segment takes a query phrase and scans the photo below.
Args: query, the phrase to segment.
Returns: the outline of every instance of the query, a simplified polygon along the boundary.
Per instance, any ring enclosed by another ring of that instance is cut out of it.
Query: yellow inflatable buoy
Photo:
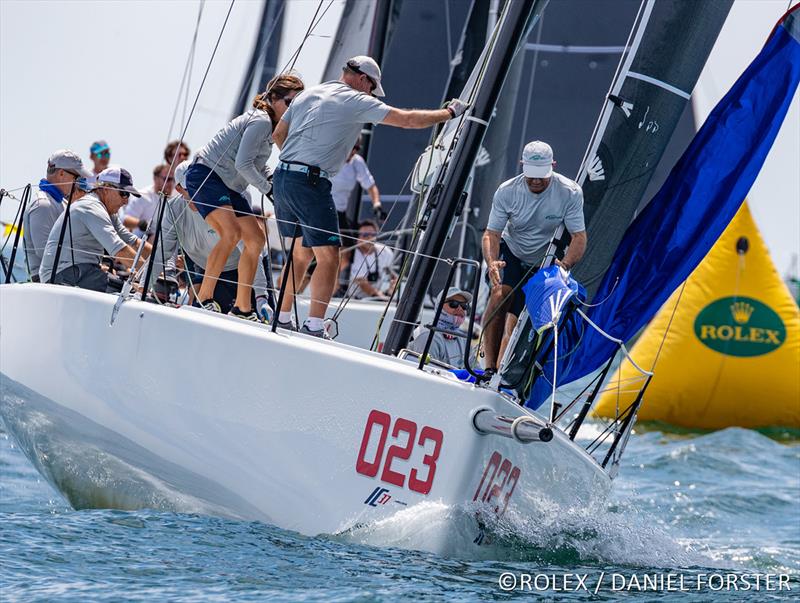
[[[638,417],[640,421],[655,420],[682,427],[710,429],[738,426],[750,428],[776,426],[800,428],[800,311],[776,269],[745,202],[721,237],[682,287],[674,292],[631,350],[631,356],[640,367],[650,370],[656,358],[655,375],[646,391]],[[595,416],[612,418],[631,403],[639,388],[627,386],[642,376],[625,360],[616,374],[610,379],[593,412]]]

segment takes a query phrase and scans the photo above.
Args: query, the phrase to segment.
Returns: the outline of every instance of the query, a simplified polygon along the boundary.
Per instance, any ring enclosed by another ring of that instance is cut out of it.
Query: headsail
[[[589,309],[588,317],[613,336],[627,341],[652,317],[667,298],[700,262],[734,216],[754,181],[781,126],[800,81],[800,5],[796,5],[779,22],[763,49],[712,112],[656,196],[628,229],[595,296],[601,303]],[[587,329],[578,346],[576,338],[563,347],[569,351],[559,363],[559,384],[568,383],[597,369],[614,351],[605,339]],[[531,405],[538,405],[547,393],[547,388],[537,383],[530,399]],[[544,374],[552,374],[549,362]]]

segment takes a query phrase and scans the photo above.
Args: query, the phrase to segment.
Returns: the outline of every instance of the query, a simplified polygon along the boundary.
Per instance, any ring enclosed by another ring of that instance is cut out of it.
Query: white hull
[[[460,382],[448,375],[427,374],[404,361],[333,342],[288,333],[271,333],[267,327],[190,308],[176,309],[127,300],[110,326],[115,296],[50,285],[0,285],[0,371],[2,375],[2,411],[7,425],[31,456],[38,454],[26,409],[61,424],[89,444],[225,514],[264,521],[306,534],[337,533],[426,500],[457,506],[488,495],[489,507],[501,514],[507,495],[509,507],[528,515],[539,511],[542,500],[569,507],[606,494],[611,480],[591,457],[557,430],[552,442],[524,444],[498,435],[481,435],[472,427],[471,412],[485,406],[511,418],[527,412],[499,394]],[[377,453],[385,424],[388,428],[382,454]],[[370,416],[374,424],[363,447]]]

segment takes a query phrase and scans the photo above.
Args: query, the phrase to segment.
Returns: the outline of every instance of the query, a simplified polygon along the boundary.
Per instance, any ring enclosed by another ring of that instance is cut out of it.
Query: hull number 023
[[[440,454],[443,441],[443,432],[430,426],[419,427],[414,421],[398,417],[394,421],[388,413],[372,409],[367,419],[356,464],[357,473],[369,477],[377,477],[383,482],[403,489],[407,486],[409,490],[426,495],[431,491],[436,473],[436,464]],[[415,447],[421,447],[425,453],[418,467],[413,467],[406,473],[393,466],[397,461],[406,461],[410,459]],[[377,440],[377,448],[369,454],[370,442]]]

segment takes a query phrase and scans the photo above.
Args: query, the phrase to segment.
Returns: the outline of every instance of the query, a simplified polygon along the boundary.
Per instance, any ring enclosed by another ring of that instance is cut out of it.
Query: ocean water
[[[379,523],[342,535],[303,536],[258,522],[236,521],[196,513],[190,502],[160,492],[153,499],[157,508],[137,511],[73,510],[33,467],[0,422],[0,600],[261,601],[414,601],[527,600],[616,600],[623,598],[693,601],[726,600],[798,600],[800,596],[800,434],[731,429],[710,433],[671,432],[660,426],[640,426],[632,438],[610,499],[599,508],[581,509],[542,520],[510,515],[488,529],[487,543],[476,553],[464,554],[458,541],[475,535],[472,511],[431,503],[410,507]],[[445,521],[453,532],[453,553],[445,557],[422,551],[425,530]]]

